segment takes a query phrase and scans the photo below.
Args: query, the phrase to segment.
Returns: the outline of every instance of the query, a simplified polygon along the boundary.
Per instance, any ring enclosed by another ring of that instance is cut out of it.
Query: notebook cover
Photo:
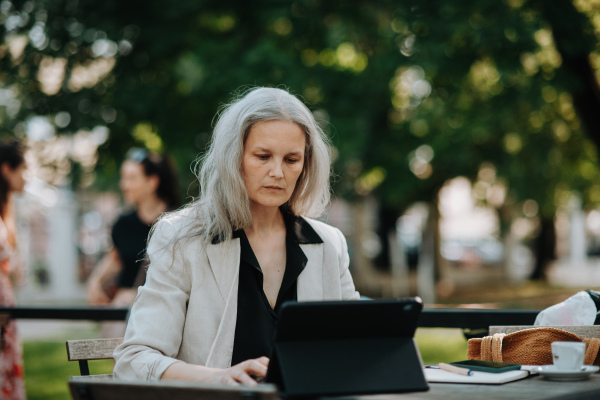
[[[484,384],[502,384],[522,379],[528,377],[530,373],[526,370],[516,370],[499,373],[492,373],[476,371],[472,371],[472,375],[468,376],[458,374],[439,369],[431,368],[425,368],[425,375],[427,382],[443,383],[461,383]]]

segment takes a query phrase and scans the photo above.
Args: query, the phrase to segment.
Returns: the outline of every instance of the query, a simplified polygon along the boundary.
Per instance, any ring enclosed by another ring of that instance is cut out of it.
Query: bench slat
[[[100,379],[98,380],[107,379],[113,379],[113,374],[97,374],[97,375],[77,376],[73,376],[69,377],[69,380],[72,381],[82,380],[89,379]]]
[[[69,361],[92,360],[110,359],[113,358],[113,352],[116,347],[123,342],[123,338],[115,338],[111,339],[99,339],[77,340],[70,340],[66,342],[68,358]]]

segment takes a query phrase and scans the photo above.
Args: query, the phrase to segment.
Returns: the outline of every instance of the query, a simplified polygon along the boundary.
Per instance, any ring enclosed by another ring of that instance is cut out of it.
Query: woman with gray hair
[[[346,240],[339,230],[314,219],[322,214],[329,201],[330,157],[325,136],[307,107],[294,96],[281,89],[255,88],[226,106],[221,113],[215,126],[209,150],[199,162],[200,198],[183,209],[165,216],[155,225],[147,250],[150,263],[145,285],[140,288],[130,316],[124,342],[115,351],[115,376],[119,378],[189,380],[254,386],[266,374],[279,307],[287,301],[347,300],[359,298],[348,270],[349,263]]]

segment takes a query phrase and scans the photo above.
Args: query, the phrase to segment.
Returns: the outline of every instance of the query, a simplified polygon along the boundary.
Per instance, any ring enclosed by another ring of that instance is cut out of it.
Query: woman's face
[[[8,188],[10,192],[23,192],[26,181],[25,178],[25,173],[27,169],[26,163],[23,162],[13,169],[7,162],[1,165],[1,172],[4,178],[8,184]]]
[[[126,201],[134,204],[138,204],[142,201],[150,196],[154,196],[158,187],[158,177],[154,175],[148,176],[145,174],[142,164],[129,160],[124,162],[121,168],[121,174],[120,187]]]
[[[254,206],[273,207],[278,207],[287,202],[293,193],[298,179],[303,170],[306,139],[305,133],[296,123],[274,120],[256,123],[252,126],[246,139],[242,160],[242,172],[245,185],[250,199]]]

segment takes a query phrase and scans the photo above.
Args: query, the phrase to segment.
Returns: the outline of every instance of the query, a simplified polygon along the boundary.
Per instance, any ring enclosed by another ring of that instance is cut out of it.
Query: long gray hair
[[[251,89],[222,108],[215,126],[208,151],[197,159],[195,172],[200,184],[200,197],[187,207],[194,209],[190,216],[195,219],[192,231],[207,241],[217,240],[222,241],[230,239],[233,231],[247,227],[252,223],[249,198],[242,175],[242,158],[245,142],[251,127],[258,122],[277,120],[296,123],[306,133],[306,142],[304,167],[289,200],[284,206],[295,215],[301,215],[314,218],[320,216],[324,211],[330,200],[330,188],[331,158],[327,138],[310,111],[299,99],[282,89],[261,87]]]

